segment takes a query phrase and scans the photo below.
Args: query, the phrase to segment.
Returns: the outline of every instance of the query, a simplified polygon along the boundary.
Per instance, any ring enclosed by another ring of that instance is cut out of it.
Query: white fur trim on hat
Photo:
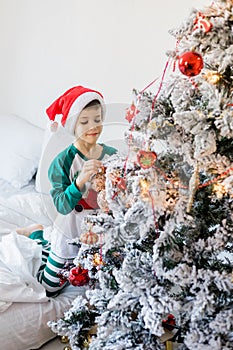
[[[65,129],[67,129],[70,133],[74,134],[75,124],[76,126],[77,119],[79,115],[85,106],[89,103],[94,100],[98,100],[100,103],[102,111],[102,117],[104,120],[106,109],[104,101],[98,93],[94,92],[85,92],[76,99],[73,103],[69,111],[65,125]]]

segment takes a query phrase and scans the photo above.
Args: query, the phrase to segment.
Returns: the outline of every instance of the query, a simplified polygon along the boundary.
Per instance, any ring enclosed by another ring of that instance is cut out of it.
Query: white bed
[[[79,294],[83,294],[86,289],[69,286],[58,297],[48,299],[42,286],[38,284],[34,276],[39,262],[38,253],[32,241],[15,233],[15,228],[37,223],[44,224],[46,238],[49,239],[51,226],[56,214],[49,195],[50,185],[47,178],[47,170],[51,161],[58,152],[72,142],[73,138],[61,128],[54,134],[49,133],[15,115],[0,115],[0,122],[2,126],[0,132],[0,256],[7,264],[0,264],[0,336],[2,348],[12,350],[25,350],[36,349],[44,345],[43,350],[54,348],[49,344],[44,344],[55,337],[46,322],[62,317],[65,310],[70,308],[72,300]],[[105,133],[100,141],[105,142],[126,151],[123,141],[123,131],[127,125],[123,123],[112,123],[105,126]],[[11,282],[7,285],[8,274]],[[110,138],[112,133],[115,139]],[[34,265],[29,265],[32,260]],[[65,346],[61,344],[61,349]]]
[[[66,289],[56,298],[47,298],[44,290],[38,289],[36,285],[19,280],[17,275],[22,272],[22,276],[26,267],[21,260],[21,252],[23,257],[27,251],[29,260],[33,246],[25,246],[25,240],[34,242],[15,233],[16,227],[26,226],[38,222],[46,226],[46,233],[48,238],[54,213],[48,210],[51,205],[48,193],[40,193],[42,175],[38,171],[38,179],[34,175],[38,167],[43,171],[42,142],[45,136],[43,130],[14,115],[0,116],[1,127],[0,132],[0,234],[0,255],[6,262],[8,269],[0,263],[0,336],[2,349],[21,350],[37,349],[56,336],[47,325],[48,321],[62,317],[64,311],[70,307],[72,301],[79,293],[83,293],[85,289],[77,288],[71,286]],[[33,267],[37,266],[38,262],[34,255]],[[42,349],[51,348],[52,344],[45,344]],[[11,284],[6,283],[9,275]],[[17,251],[18,238],[20,243]],[[3,292],[8,288],[8,293]],[[52,153],[48,158],[53,157]],[[32,274],[37,272],[34,269]]]

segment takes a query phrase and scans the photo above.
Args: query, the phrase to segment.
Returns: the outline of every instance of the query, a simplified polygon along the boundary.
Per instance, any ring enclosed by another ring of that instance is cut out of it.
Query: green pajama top
[[[53,226],[53,230],[51,236],[51,250],[60,257],[70,258],[77,256],[77,246],[66,243],[68,239],[79,237],[81,233],[81,224],[84,217],[91,212],[88,210],[84,210],[81,212],[76,212],[75,207],[82,198],[86,198],[91,187],[90,182],[86,183],[84,192],[81,192],[76,186],[75,181],[82,168],[85,161],[89,160],[72,144],[64,150],[58,154],[51,164],[48,171],[49,179],[52,185],[52,188],[50,192],[55,206],[57,210],[58,214]],[[103,160],[117,152],[118,151],[114,148],[101,143],[103,148],[102,153],[98,160]]]

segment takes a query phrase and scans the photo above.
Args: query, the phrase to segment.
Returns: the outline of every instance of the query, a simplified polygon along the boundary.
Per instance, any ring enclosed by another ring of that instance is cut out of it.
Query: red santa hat
[[[51,104],[46,110],[46,112],[50,120],[54,122],[56,115],[62,115],[61,122],[62,126],[69,132],[74,135],[74,130],[77,119],[79,115],[84,108],[87,104],[94,100],[99,100],[102,110],[102,116],[104,119],[105,111],[105,106],[103,96],[100,92],[81,86],[76,86],[68,90]]]

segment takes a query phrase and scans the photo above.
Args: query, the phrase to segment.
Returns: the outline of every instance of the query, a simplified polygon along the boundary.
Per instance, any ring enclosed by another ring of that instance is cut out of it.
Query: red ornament
[[[119,189],[122,190],[126,190],[127,186],[126,180],[123,176],[121,171],[119,170],[115,170],[114,172],[110,174],[110,176],[113,186],[115,186]]]
[[[166,317],[168,318],[162,321],[162,326],[166,329],[170,331],[171,331],[176,327],[173,327],[177,325],[176,324],[175,318],[173,314],[170,314]]]
[[[122,177],[120,177],[116,179],[116,183],[117,187],[121,190],[125,190],[127,187],[126,180]]]
[[[125,118],[128,122],[131,122],[136,114],[139,113],[139,112],[133,102],[130,107],[127,110],[127,112]]]
[[[89,231],[80,235],[80,240],[79,238],[80,242],[81,242],[88,245],[92,245],[98,242],[99,238],[98,234],[94,233],[96,232]]]
[[[75,286],[82,286],[86,285],[89,281],[90,279],[88,275],[88,270],[86,269],[84,269],[80,266],[76,267],[74,267],[70,270],[69,274],[69,278],[68,279],[70,283],[71,284]]]
[[[206,19],[204,15],[200,12],[198,12],[197,15],[196,19],[194,21],[194,26],[193,30],[200,29],[204,31],[205,33],[209,32],[212,28],[212,23]]]
[[[182,74],[186,75],[186,76],[190,77],[198,75],[201,71],[204,65],[203,60],[201,55],[195,52],[191,52],[190,50],[190,52],[186,52],[179,57],[178,64],[180,70]]]
[[[154,164],[157,158],[157,154],[155,152],[147,151],[140,150],[137,155],[137,160],[141,167],[141,168],[146,169],[147,169],[151,168]]]

